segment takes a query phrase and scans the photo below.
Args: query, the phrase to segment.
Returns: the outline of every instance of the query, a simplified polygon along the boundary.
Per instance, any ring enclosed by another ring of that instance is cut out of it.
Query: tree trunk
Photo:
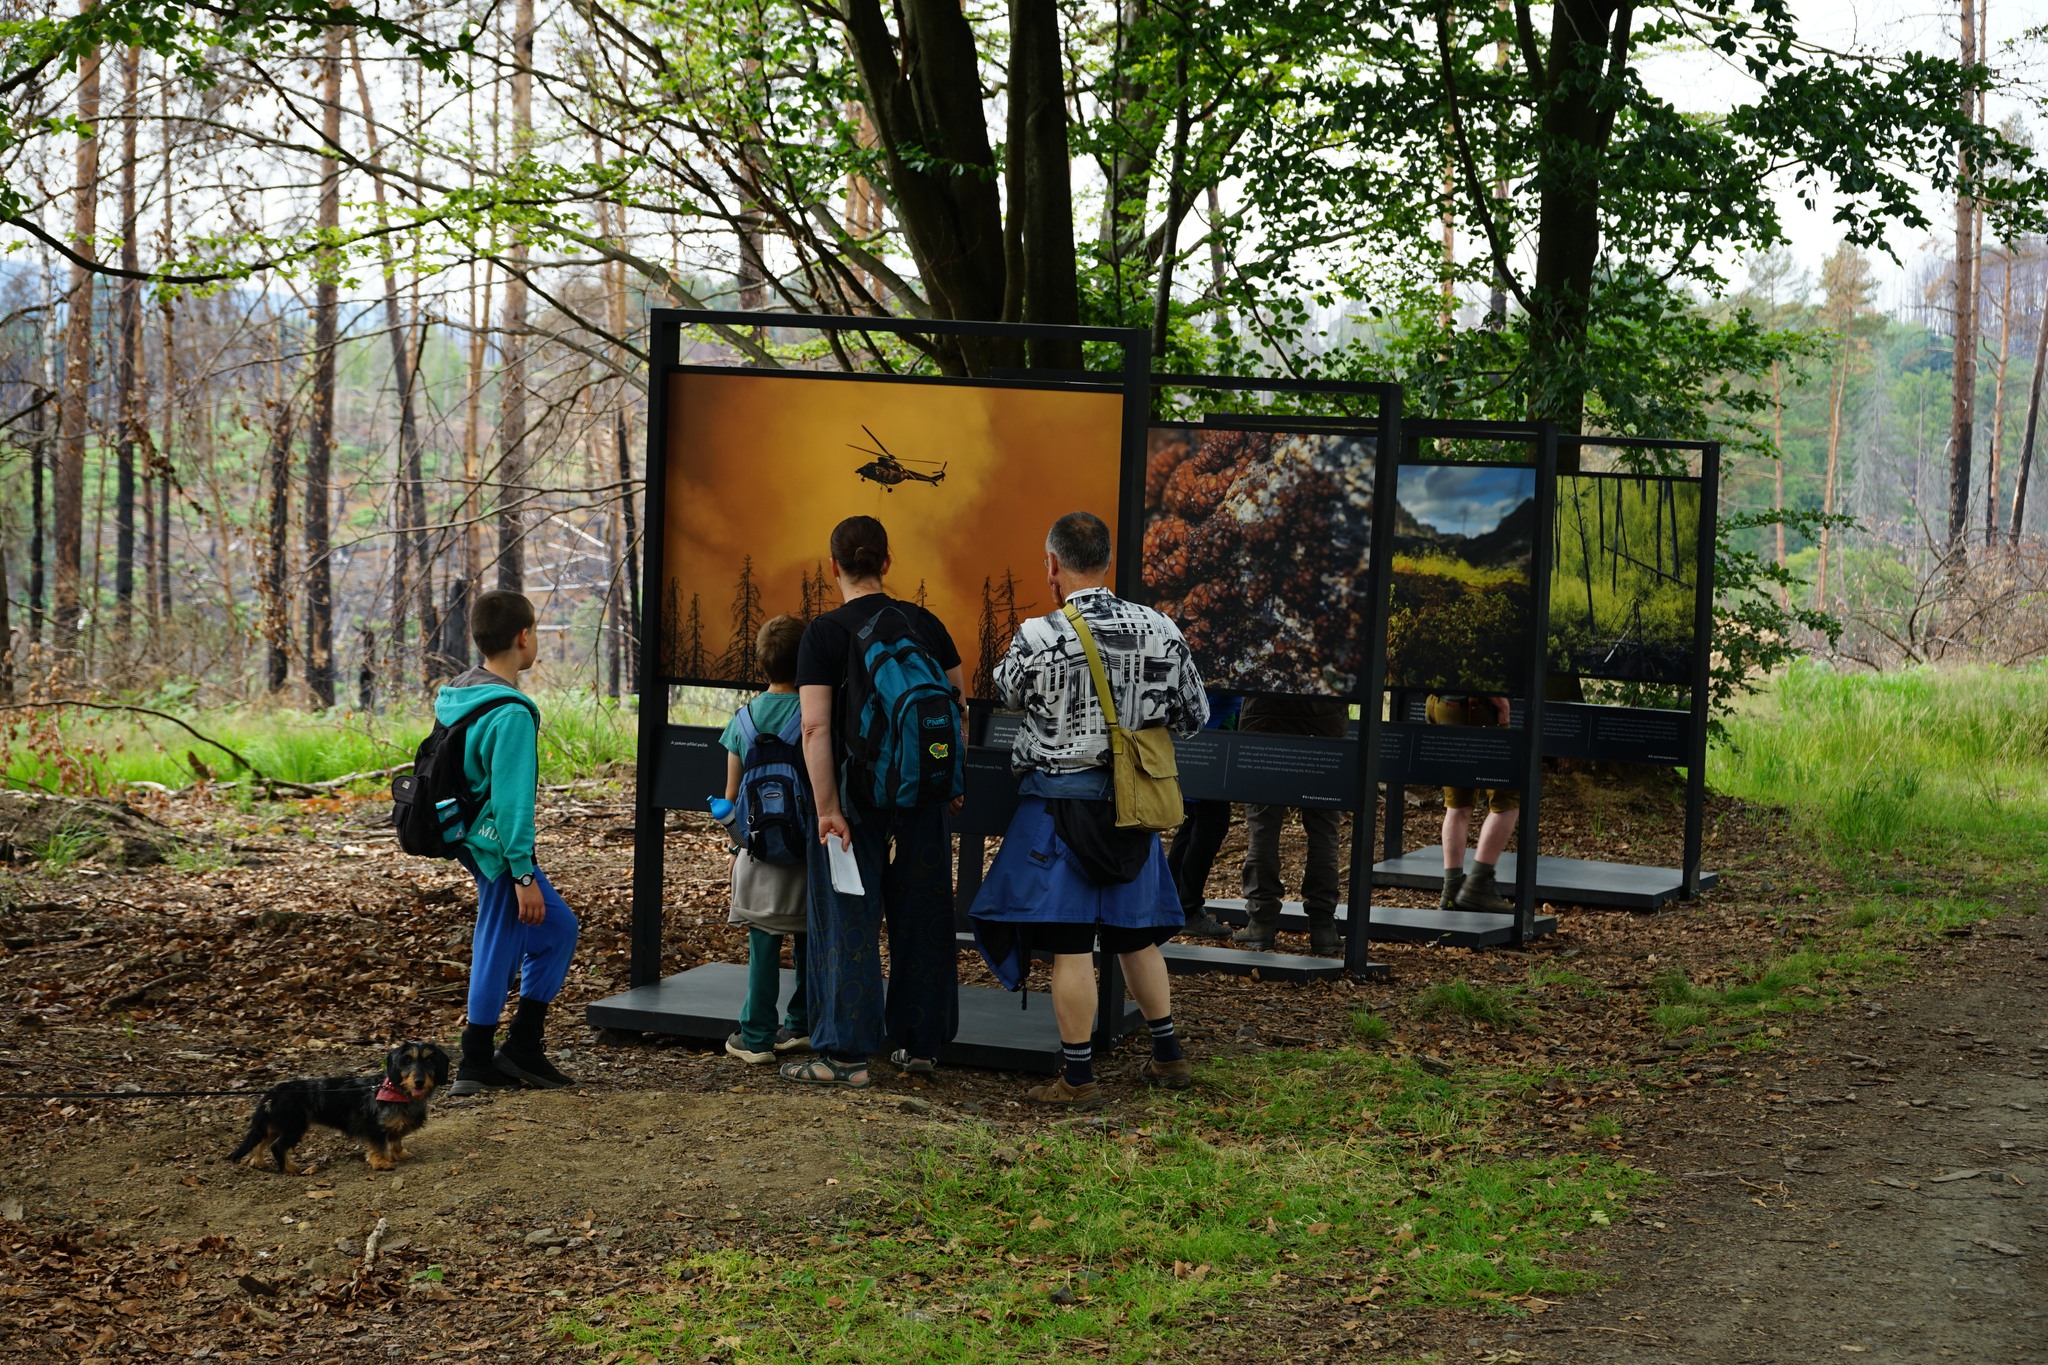
[[[1149,21],[1151,10],[1147,0],[1118,0],[1115,58],[1117,65],[1112,126],[1121,131],[1124,141],[1111,154],[1104,169],[1109,183],[1102,221],[1102,244],[1112,272],[1120,321],[1124,290],[1123,270],[1127,262],[1143,262],[1148,191],[1158,152],[1162,129],[1149,83],[1130,74],[1130,67],[1146,65],[1151,61]]]
[[[123,59],[124,111],[120,192],[121,267],[132,274],[119,284],[116,386],[117,450],[114,666],[117,673],[128,667],[133,623],[136,534],[136,453],[140,432],[137,386],[142,340],[138,281],[132,275],[139,270],[137,198],[137,131],[139,120],[140,47],[129,47]]]
[[[169,293],[164,292],[158,297],[162,313],[162,385],[164,413],[153,466],[157,483],[158,513],[153,543],[154,569],[150,572],[154,645],[160,648],[171,611],[170,541],[172,532],[171,487],[176,475],[173,459],[177,418],[175,306]],[[169,81],[165,80],[163,98],[164,115],[162,192],[164,204],[163,253],[167,259],[174,251],[174,191]]]
[[[502,590],[524,591],[524,500],[528,480],[527,399],[528,245],[523,229],[515,225],[510,246],[502,342],[504,360],[499,376],[501,402],[497,587]],[[515,166],[530,154],[532,135],[532,64],[535,36],[535,0],[517,0],[512,52],[513,74],[511,84],[512,148]]]
[[[1986,484],[1986,518],[1985,543],[1987,547],[1994,545],[1998,529],[1997,507],[1999,499],[2003,448],[2006,388],[2010,354],[2012,295],[2013,252],[2008,248],[2002,252],[2001,322],[1994,393],[1993,427]]]
[[[306,462],[303,519],[306,603],[305,678],[318,707],[332,708],[336,700],[329,504],[334,433],[339,254],[324,248],[318,258],[318,277],[313,314],[315,366]],[[331,26],[325,33],[322,61],[323,135],[328,147],[340,148],[340,120],[342,29]],[[324,237],[330,239],[339,229],[341,162],[329,161],[319,191],[318,223]]]
[[[268,691],[280,692],[289,680],[290,647],[289,630],[289,521],[293,412],[285,392],[284,366],[281,357],[278,363],[279,398],[274,408],[268,464],[269,500],[268,542],[264,581]]]
[[[1956,203],[1955,318],[1952,375],[1950,474],[1950,503],[1947,542],[1952,553],[1965,553],[1973,455],[1977,333],[1977,246],[1975,240],[1975,203],[1971,194],[1959,193]],[[1976,65],[1975,0],[1961,0],[1961,55],[1964,66]],[[1958,177],[1967,185],[1972,172],[1967,150],[1959,153]],[[1964,115],[1974,114],[1974,96],[1965,94]]]
[[[423,453],[415,402],[415,368],[411,354],[410,331],[402,319],[391,237],[381,236],[380,244],[383,272],[384,316],[398,401],[399,442],[394,482],[389,647],[393,685],[400,683],[403,672],[397,661],[404,658],[409,604],[413,589],[409,581],[409,564],[418,564],[418,573],[425,575]],[[387,193],[375,117],[366,75],[353,34],[349,37],[349,54],[363,115],[379,228],[388,226]]]
[[[1013,129],[1021,128],[1023,203],[1011,203],[1009,212],[1022,215],[1022,320],[1034,324],[1077,324],[1080,318],[1071,186],[1071,163],[1057,0],[1010,0],[1011,50],[1009,119]],[[1029,343],[1030,361],[1035,368],[1080,369],[1084,363],[1078,342],[1040,339]],[[1179,145],[1185,147],[1185,118]]]
[[[2043,305],[2036,318],[2036,342],[2027,413],[2023,436],[2020,470],[2016,483],[2014,503],[2010,526],[2010,543],[2017,544],[2023,532],[2027,496],[2034,455],[2044,378],[2044,370],[2048,370],[2048,296],[2044,296]]]
[[[1583,428],[1588,366],[1586,357],[1591,293],[1600,247],[1600,176],[1619,100],[1604,98],[1609,51],[1625,52],[1635,9],[1625,0],[1559,0],[1554,9],[1547,70],[1538,74],[1542,96],[1537,163],[1546,168],[1539,199],[1529,358],[1531,416],[1555,421],[1562,432],[1577,433]],[[1577,457],[1560,453],[1559,470],[1576,471]]]
[[[1186,51],[1183,45],[1176,62],[1177,108],[1167,181],[1166,214],[1162,234],[1162,248],[1157,270],[1152,327],[1152,348],[1155,361],[1165,355],[1170,321],[1171,292],[1178,247],[1178,228],[1187,208],[1185,197],[1186,156],[1191,117],[1186,90],[1187,64]]]
[[[901,0],[894,10],[900,18],[900,45],[890,33],[878,0],[842,0],[842,19],[868,107],[881,144],[895,208],[936,318],[999,320],[1005,296],[1003,226],[973,29],[958,0]],[[959,337],[941,352],[943,369],[954,374],[986,374],[992,365],[1015,365],[1023,358],[1013,342]]]
[[[1842,341],[1843,351],[1831,389],[1830,418],[1823,512],[1832,516],[1834,508],[1843,405],[1849,359],[1848,354],[1849,340],[1845,323]],[[1826,611],[1831,527],[1823,524],[1820,535],[1815,607]]]
[[[1786,562],[1785,529],[1783,520],[1784,500],[1784,476],[1782,362],[1774,361],[1772,368],[1774,425],[1774,449],[1776,453],[1773,469],[1774,496],[1773,507],[1777,517],[1775,528],[1775,562],[1778,569],[1783,570]],[[1789,602],[1789,590],[1780,583],[1781,606]]]
[[[84,472],[92,366],[92,322],[95,275],[87,265],[72,265],[57,455],[53,473],[52,508],[53,572],[53,644],[62,656],[76,652],[82,611],[82,563]],[[72,251],[90,261],[97,260],[96,215],[99,176],[97,136],[80,136],[75,159],[75,195]],[[82,133],[95,131],[100,112],[100,55],[94,48],[81,60],[77,110]],[[81,14],[90,13],[94,0],[81,0]]]

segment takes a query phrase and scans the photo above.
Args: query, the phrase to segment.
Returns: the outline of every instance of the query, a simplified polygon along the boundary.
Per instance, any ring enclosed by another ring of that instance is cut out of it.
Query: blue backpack
[[[785,866],[803,864],[816,832],[803,770],[801,747],[801,711],[794,711],[781,731],[766,734],[758,730],[751,716],[751,703],[736,716],[743,747],[742,769],[732,830],[739,843],[757,862]]]
[[[848,787],[876,809],[908,809],[947,802],[964,792],[964,756],[960,746],[961,720],[960,697],[931,653],[917,637],[907,614],[893,603],[878,611],[857,630],[849,655],[845,704]]]

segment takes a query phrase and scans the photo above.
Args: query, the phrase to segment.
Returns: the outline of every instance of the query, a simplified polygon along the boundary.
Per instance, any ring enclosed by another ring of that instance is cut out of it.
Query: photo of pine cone
[[[1373,511],[1373,444],[1371,438],[1347,433],[1297,433],[1174,425],[1152,427],[1148,443],[1141,599],[1177,620],[1208,682],[1224,690],[1346,697],[1363,685],[1371,606],[1368,572]]]

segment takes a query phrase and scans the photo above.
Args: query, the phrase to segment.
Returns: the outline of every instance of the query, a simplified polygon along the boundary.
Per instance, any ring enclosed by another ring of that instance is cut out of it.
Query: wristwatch
[[[533,887],[536,883],[536,875],[532,872],[514,878],[515,884],[521,887]]]

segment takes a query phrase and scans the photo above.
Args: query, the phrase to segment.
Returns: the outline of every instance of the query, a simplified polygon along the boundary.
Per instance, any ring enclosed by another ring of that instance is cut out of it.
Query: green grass
[[[872,1219],[846,1224],[814,1252],[795,1258],[736,1251],[695,1256],[672,1267],[678,1285],[665,1295],[606,1301],[562,1320],[562,1330],[595,1358],[615,1349],[677,1360],[714,1358],[757,1365],[911,1360],[989,1365],[1086,1358],[1129,1364],[1168,1357],[1247,1299],[1326,1298],[1340,1276],[1360,1317],[1381,1305],[1512,1305],[1520,1296],[1570,1293],[1588,1279],[1557,1256],[1577,1230],[1619,1216],[1648,1178],[1617,1161],[1522,1151],[1500,1137],[1498,1101],[1484,1098],[1480,1081],[1433,1078],[1411,1063],[1360,1051],[1267,1054],[1208,1066],[1192,1106],[1160,1109],[1148,1125],[1124,1132],[1060,1125],[1015,1149],[988,1128],[966,1125],[914,1154],[904,1194]],[[1499,1074],[1483,1081],[1498,1090],[1527,1080]]]
[[[1486,590],[1509,584],[1526,583],[1527,571],[1514,566],[1488,567],[1472,564],[1452,556],[1435,554],[1420,555],[1402,554],[1394,557],[1393,572],[1398,575],[1431,576],[1454,580],[1473,590]]]
[[[52,832],[44,842],[33,851],[41,870],[48,872],[63,871],[87,856],[93,849],[104,841],[102,836],[89,829],[60,829]]]
[[[1653,981],[1650,1019],[1669,1036],[1704,1026],[1740,1024],[1768,1015],[1820,1010],[1843,993],[1845,987],[1882,972],[1895,970],[1903,965],[1903,956],[1853,941],[1841,947],[1806,947],[1739,974],[1723,985],[1696,985],[1682,968],[1670,968]]]
[[[1417,1016],[1426,1018],[1444,1015],[1455,1015],[1504,1030],[1518,1029],[1525,1021],[1523,1010],[1516,1002],[1513,992],[1474,984],[1461,978],[1431,986],[1417,996],[1413,1006]]]
[[[1350,1023],[1353,1036],[1361,1043],[1371,1046],[1383,1045],[1391,1036],[1391,1027],[1385,1019],[1366,1009],[1356,1009],[1350,1013]]]
[[[191,786],[199,774],[194,759],[217,781],[231,781],[243,776],[234,759],[169,722],[141,715],[68,711],[45,712],[0,729],[0,781],[8,786],[82,794],[109,794],[125,783],[146,781],[173,787]],[[171,710],[200,732],[229,746],[271,778],[303,783],[324,782],[353,772],[374,771],[408,761],[431,724],[425,705],[408,712],[377,715],[341,710],[322,715],[255,705],[200,711]],[[541,782],[562,783],[631,764],[636,750],[637,719],[632,711],[578,691],[537,695],[543,716],[539,749]],[[713,720],[713,707],[702,699],[687,699],[677,719]]]
[[[1584,999],[1602,999],[1607,993],[1594,981],[1572,968],[1554,962],[1540,962],[1531,967],[1529,975],[1529,988],[1536,993],[1554,992],[1574,994]]]
[[[1934,866],[1961,856],[1994,860],[2017,873],[2048,853],[2048,668],[1920,668],[1879,675],[1835,672],[1819,664],[1801,661],[1727,721],[1727,738],[1713,753],[1710,774],[1716,788],[1747,800],[1794,810],[1796,828],[1816,834],[1821,847],[1845,867],[1855,868],[1874,855]]]

